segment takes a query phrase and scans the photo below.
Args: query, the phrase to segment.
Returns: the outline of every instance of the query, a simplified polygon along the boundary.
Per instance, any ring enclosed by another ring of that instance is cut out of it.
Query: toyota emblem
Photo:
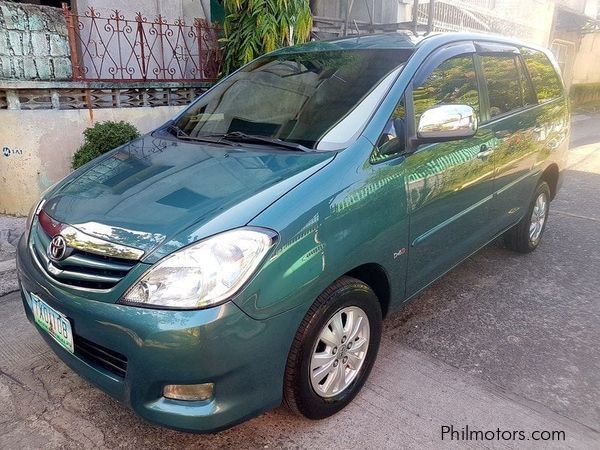
[[[56,235],[51,241],[48,247],[47,253],[49,258],[54,261],[58,261],[62,260],[65,256],[67,251],[67,244],[65,239],[60,235]]]

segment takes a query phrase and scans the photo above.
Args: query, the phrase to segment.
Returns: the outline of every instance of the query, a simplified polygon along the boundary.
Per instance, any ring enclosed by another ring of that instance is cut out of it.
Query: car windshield
[[[231,136],[238,140],[242,137],[258,136],[320,150],[332,150],[344,148],[356,138],[393,82],[410,55],[410,50],[381,50],[377,49],[343,50],[335,50],[277,53],[259,58],[214,87],[188,108],[173,125],[178,135],[193,138]]]

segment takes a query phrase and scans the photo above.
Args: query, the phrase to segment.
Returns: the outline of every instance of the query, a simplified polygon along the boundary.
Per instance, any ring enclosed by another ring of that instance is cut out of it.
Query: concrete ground
[[[531,255],[518,255],[507,250],[498,242],[490,245],[444,277],[386,322],[380,353],[371,377],[355,401],[338,415],[318,423],[300,419],[281,408],[219,434],[200,436],[167,430],[147,424],[125,408],[75,375],[51,353],[25,318],[16,291],[0,299],[0,448],[103,448],[126,447],[169,448],[181,447],[290,448],[328,448],[332,447],[377,448],[437,448],[449,444],[471,447],[600,448],[600,196],[600,116],[579,116],[574,118],[571,161],[563,189],[552,205],[547,230],[540,248]],[[441,426],[482,430],[524,430],[526,439],[534,430],[565,431],[566,441],[455,441],[441,440]]]
[[[20,217],[16,217],[0,215],[0,297],[8,293],[17,289],[16,271],[14,256],[17,242],[25,227],[26,218]]]

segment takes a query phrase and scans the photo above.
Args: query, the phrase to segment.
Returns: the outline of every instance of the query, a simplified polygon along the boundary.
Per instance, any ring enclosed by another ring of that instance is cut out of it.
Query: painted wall
[[[353,20],[364,22],[369,22],[372,17],[373,23],[392,23],[410,20],[409,13],[411,13],[411,4],[394,1],[384,0],[368,0],[368,2],[362,1],[356,1],[352,4],[352,8],[349,22],[352,26]],[[313,14],[319,16],[344,19],[346,11],[346,0],[314,0],[311,4]]]
[[[600,82],[600,33],[591,33],[583,36],[580,46],[575,58],[572,73],[572,84]]]
[[[559,5],[564,6],[575,11],[583,13],[590,17],[595,18],[598,12],[599,0],[558,0],[555,2]]]
[[[79,14],[85,13],[89,6],[93,6],[103,17],[108,17],[112,11],[116,9],[122,12],[125,17],[133,19],[137,12],[141,12],[148,20],[152,21],[159,13],[170,22],[178,18],[184,18],[192,23],[194,18],[210,18],[210,0],[172,0],[166,1],[162,0],[76,0],[75,5]]]
[[[0,79],[51,80],[66,80],[71,78],[71,65],[65,20],[61,9],[49,7],[0,1]]]
[[[0,212],[25,216],[44,190],[67,175],[70,171],[72,155],[82,142],[82,132],[87,127],[92,126],[94,122],[109,120],[117,121],[124,120],[134,124],[142,134],[151,131],[178,113],[184,107],[178,106],[101,109],[93,110],[93,122],[89,110],[0,110],[0,195]]]
[[[210,6],[207,1],[193,0],[130,0],[126,1],[104,0],[77,0],[73,9],[77,14],[77,41],[79,49],[79,62],[86,77],[93,79],[170,79],[211,78],[215,75],[202,73],[208,42],[199,39],[208,31],[199,32],[195,25],[195,18],[210,18]],[[136,22],[138,11],[143,19],[140,23]],[[162,20],[159,24],[156,20],[160,14]],[[91,6],[94,10],[94,15],[89,11]],[[209,34],[216,42],[216,36]]]

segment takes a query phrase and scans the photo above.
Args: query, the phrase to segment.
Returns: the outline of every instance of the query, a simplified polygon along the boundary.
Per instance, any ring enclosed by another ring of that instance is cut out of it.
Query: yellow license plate
[[[51,307],[35,294],[31,294],[32,308],[35,322],[55,340],[60,345],[69,352],[74,353],[74,348],[72,328],[70,322],[66,316],[58,311]]]

